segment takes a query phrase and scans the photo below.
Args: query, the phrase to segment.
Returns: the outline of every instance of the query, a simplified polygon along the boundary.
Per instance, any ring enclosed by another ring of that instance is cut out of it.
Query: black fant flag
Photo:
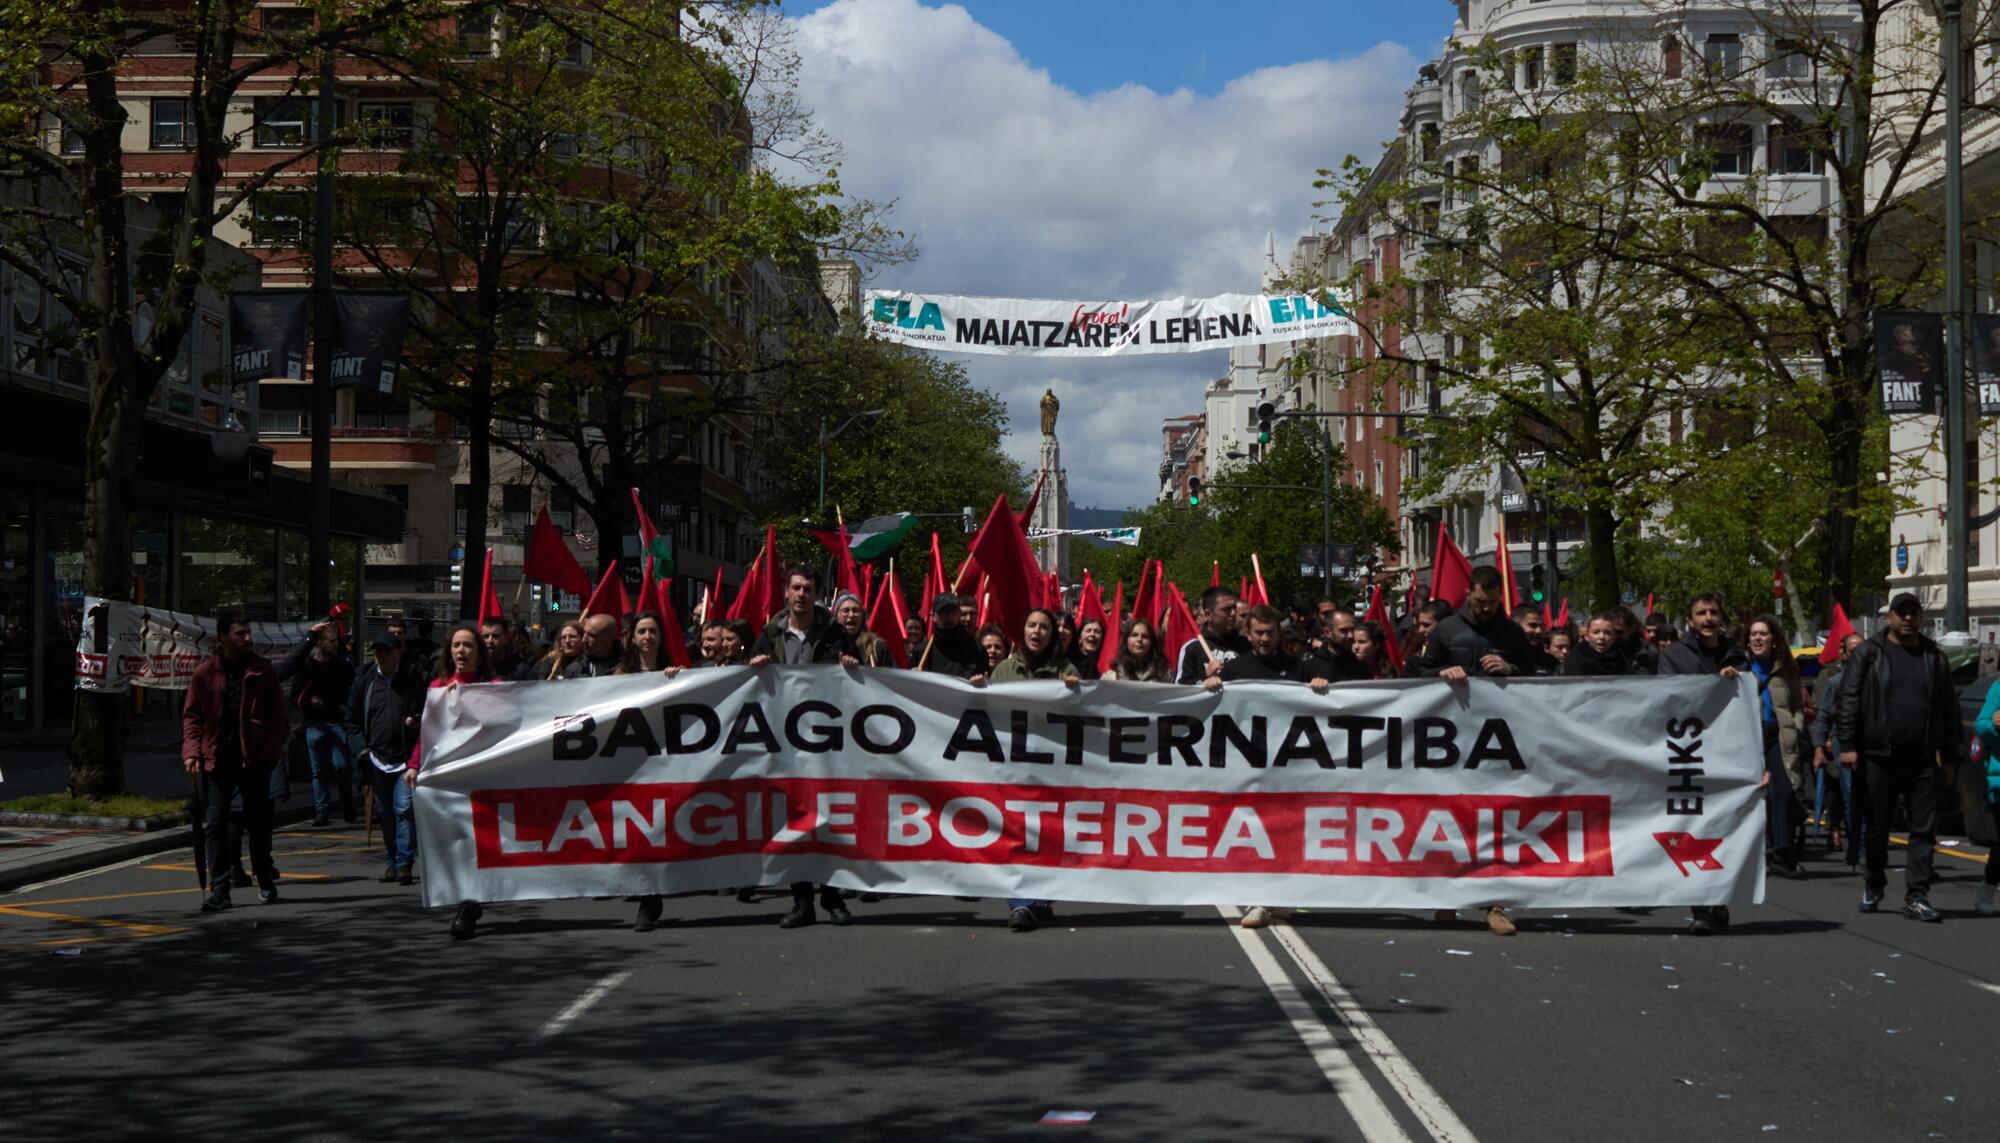
[[[408,324],[409,297],[400,293],[336,293],[335,347],[332,355],[331,384],[333,388],[359,387],[364,390],[386,393],[392,391]]]
[[[1936,415],[1944,372],[1942,314],[1912,311],[1888,311],[1875,314],[1874,327],[1878,372],[1878,388],[1882,413],[1889,415],[1914,414]]]
[[[2000,417],[2000,314],[1978,314],[1971,317],[1974,342],[1974,377],[1976,382],[1978,415],[1982,417]]]
[[[299,380],[305,377],[309,297],[304,291],[254,291],[230,295],[231,351],[231,383],[241,385],[277,377]]]

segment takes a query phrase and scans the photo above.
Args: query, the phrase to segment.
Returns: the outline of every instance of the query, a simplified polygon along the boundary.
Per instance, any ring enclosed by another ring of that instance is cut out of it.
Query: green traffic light
[[[1539,603],[1545,601],[1545,595],[1541,590],[1536,590],[1531,593],[1531,601]]]
[[[1188,499],[1189,506],[1198,506],[1200,503],[1200,496],[1196,495],[1190,495]]]
[[[1269,444],[1272,438],[1271,433],[1267,431],[1263,431],[1258,434],[1258,443]]]

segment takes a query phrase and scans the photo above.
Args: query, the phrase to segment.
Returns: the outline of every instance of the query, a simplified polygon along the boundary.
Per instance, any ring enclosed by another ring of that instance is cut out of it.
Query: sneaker
[[[211,913],[223,911],[229,909],[232,905],[230,892],[226,886],[215,886],[205,898],[201,906],[201,911],[205,913]]]
[[[406,866],[402,867],[398,867],[396,871],[396,880],[399,885],[405,886],[409,886],[414,884],[413,872],[411,867]]]
[[[1937,923],[1943,921],[1943,915],[1928,902],[1927,897],[1917,896],[1908,899],[1902,909],[1902,913],[1906,918],[1928,923]]]
[[[1239,922],[1241,928],[1256,929],[1268,926],[1272,919],[1270,910],[1262,906],[1254,906],[1246,911]]]
[[[398,879],[398,868],[392,863],[387,865],[378,879],[382,883],[391,883]]]
[[[1863,913],[1873,913],[1877,912],[1884,895],[1880,890],[1865,888],[1859,906],[1859,911]]]
[[[1507,917],[1502,908],[1494,907],[1486,910],[1486,918],[1487,926],[1492,934],[1503,937],[1515,935],[1517,929],[1513,921]]]
[[[1011,910],[1009,918],[1008,927],[1012,932],[1023,933],[1032,931],[1039,926],[1031,908],[1021,907]]]
[[[664,904],[659,896],[647,896],[640,899],[633,927],[636,932],[647,932],[657,929]]]
[[[1977,889],[1975,899],[1975,912],[1983,916],[1996,916],[1995,894],[1996,890],[1995,885],[1983,883]]]
[[[261,903],[266,904],[276,903],[279,899],[278,889],[275,884],[267,883],[260,886],[258,890],[258,895]]]

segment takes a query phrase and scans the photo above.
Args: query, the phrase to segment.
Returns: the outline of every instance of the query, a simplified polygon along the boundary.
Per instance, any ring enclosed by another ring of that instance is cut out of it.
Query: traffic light
[[[1190,476],[1187,482],[1187,502],[1192,507],[1199,506],[1204,489],[1204,483],[1201,477],[1195,476]]]
[[[975,531],[974,514],[974,508],[968,505],[961,508],[963,531],[967,534],[971,534]]]
[[[1531,571],[1531,582],[1530,601],[1536,603],[1545,603],[1548,597],[1545,580],[1546,574],[1545,567],[1536,564]]]
[[[1261,402],[1256,411],[1258,430],[1258,442],[1268,444],[1272,439],[1272,422],[1276,412],[1275,406],[1271,401]]]

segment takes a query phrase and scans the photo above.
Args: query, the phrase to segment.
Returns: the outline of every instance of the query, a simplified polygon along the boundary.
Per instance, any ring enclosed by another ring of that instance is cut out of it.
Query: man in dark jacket
[[[945,591],[933,600],[933,633],[929,640],[909,652],[913,665],[920,664],[922,670],[974,681],[983,681],[987,670],[986,658],[962,622],[964,599]]]
[[[1367,675],[1366,669],[1352,651],[1353,633],[1358,624],[1351,612],[1337,608],[1323,612],[1319,637],[1313,639],[1299,660],[1295,680],[1313,684],[1316,690],[1324,689],[1325,684],[1362,680]]]
[[[819,580],[817,573],[803,564],[792,567],[786,580],[785,609],[771,621],[754,646],[748,664],[752,669],[769,665],[794,666],[838,662],[845,636],[828,612],[818,606]],[[793,907],[779,923],[786,929],[815,924],[814,895],[817,888],[820,904],[835,925],[851,925],[853,918],[838,890],[805,881],[792,883]]]
[[[1221,586],[1213,586],[1203,591],[1201,598],[1201,631],[1203,640],[1189,640],[1181,649],[1166,649],[1176,656],[1175,680],[1182,685],[1200,684],[1209,676],[1219,676],[1224,664],[1237,656],[1250,653],[1250,644],[1238,630],[1237,612],[1239,601],[1235,592]]]
[[[291,682],[293,704],[300,710],[303,720],[302,730],[312,783],[316,826],[327,826],[335,789],[345,822],[353,823],[356,819],[351,758],[342,725],[344,704],[353,685],[355,671],[340,648],[337,628],[329,619],[313,624],[307,639],[294,649],[278,667],[279,678]]]
[[[404,661],[402,639],[387,630],[374,638],[370,664],[358,672],[346,702],[345,729],[357,752],[355,762],[369,782],[376,811],[383,825],[385,868],[380,880],[411,884],[415,850],[411,790],[404,778],[426,695],[427,683],[422,671]]]
[[[1713,675],[1732,678],[1749,665],[1748,655],[1723,632],[1723,608],[1720,595],[1703,593],[1690,598],[1688,610],[1688,630],[1685,638],[1662,638],[1657,632],[1672,629],[1663,622],[1655,625],[1655,639],[1648,647],[1653,653],[1650,673],[1642,669],[1634,672],[1661,675]],[[1690,934],[1706,936],[1728,926],[1730,918],[1727,906],[1696,906],[1691,909]]]
[[[1300,660],[1285,653],[1282,644],[1282,615],[1271,605],[1256,605],[1242,615],[1250,651],[1223,662],[1219,672],[1205,679],[1202,684],[1211,691],[1220,690],[1225,682],[1246,681],[1297,681]]]
[[[1853,653],[1835,697],[1840,764],[1861,770],[1856,796],[1864,804],[1866,821],[1863,912],[1875,912],[1885,892],[1889,826],[1900,798],[1908,816],[1905,917],[1935,923],[1943,917],[1926,899],[1932,882],[1940,780],[1949,760],[1961,754],[1961,727],[1948,664],[1935,643],[1919,632],[1923,609],[1916,596],[1903,592],[1890,603],[1883,632],[1863,642]]]
[[[599,612],[586,616],[582,621],[584,638],[583,653],[563,668],[557,677],[563,679],[609,677],[616,674],[623,661],[624,649],[619,637],[619,620],[610,614]]]
[[[1523,602],[1513,610],[1512,617],[1527,639],[1529,650],[1526,673],[1538,677],[1554,676],[1560,674],[1561,664],[1547,649],[1549,633],[1546,615],[1541,605]]]
[[[283,698],[274,666],[251,649],[251,630],[239,611],[225,610],[217,615],[216,653],[195,669],[184,704],[182,753],[186,772],[198,776],[204,815],[209,891],[201,907],[206,913],[231,907],[229,869],[235,858],[229,847],[228,814],[232,798],[241,797],[251,859],[262,902],[278,900],[272,855],[273,811],[270,795],[271,774],[282,753],[287,726]]]
[[[1440,621],[1418,660],[1413,674],[1459,682],[1471,677],[1499,677],[1520,676],[1529,673],[1530,646],[1519,626],[1503,613],[1504,597],[1500,573],[1492,567],[1473,568],[1466,600],[1459,612]]]
[[[508,620],[498,616],[489,616],[479,625],[480,638],[486,649],[489,669],[495,679],[521,681],[521,669],[522,665]]]

